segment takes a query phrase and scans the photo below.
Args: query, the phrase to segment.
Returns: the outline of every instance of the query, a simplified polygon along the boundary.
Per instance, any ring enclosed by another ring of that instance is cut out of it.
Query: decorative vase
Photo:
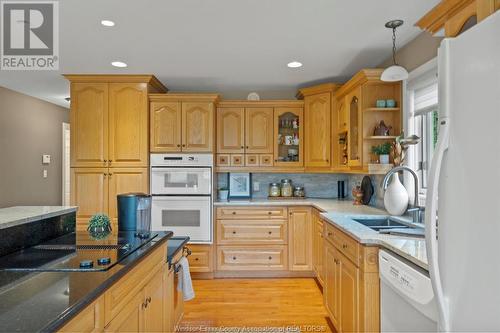
[[[379,155],[379,160],[380,164],[389,164],[389,154],[382,154],[384,155]]]
[[[409,198],[408,192],[401,182],[397,173],[396,173],[391,176],[390,182],[385,192],[384,197],[384,204],[385,208],[390,215],[400,216],[404,214],[408,206]]]

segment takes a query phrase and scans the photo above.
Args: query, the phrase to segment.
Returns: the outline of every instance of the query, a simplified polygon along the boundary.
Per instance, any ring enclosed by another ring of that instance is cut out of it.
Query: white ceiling
[[[257,91],[266,99],[266,92],[274,97],[291,97],[296,88],[312,82],[331,80],[343,81],[361,68],[377,66],[391,54],[391,31],[383,26],[386,21],[397,18],[405,20],[405,25],[398,30],[398,45],[403,45],[418,35],[420,31],[412,25],[425,13],[437,4],[437,0],[201,0],[64,0],[60,4],[60,71],[0,71],[0,85],[64,106],[69,106],[64,99],[69,95],[69,86],[61,73],[153,73],[172,91],[206,91],[221,92],[225,97],[244,98],[249,91]],[[304,65],[301,69],[288,69],[285,64],[293,60],[301,61]],[[130,66],[125,69],[116,69],[109,64],[115,60],[122,60]],[[100,25],[102,18],[116,21],[116,27],[106,28]]]

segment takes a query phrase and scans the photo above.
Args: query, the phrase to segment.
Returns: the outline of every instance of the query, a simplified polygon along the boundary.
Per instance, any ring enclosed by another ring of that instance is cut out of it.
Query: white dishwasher
[[[437,332],[437,316],[438,314],[430,278],[426,272],[398,256],[380,249],[379,254],[380,290],[381,306],[381,332]]]

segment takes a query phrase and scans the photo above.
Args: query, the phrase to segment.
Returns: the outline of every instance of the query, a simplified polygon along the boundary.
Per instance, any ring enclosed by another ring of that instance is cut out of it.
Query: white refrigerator
[[[474,27],[455,38],[444,39],[438,52],[439,92],[439,132],[438,141],[430,169],[426,206],[426,239],[430,274],[439,311],[439,330],[444,331],[500,331],[500,10]]]

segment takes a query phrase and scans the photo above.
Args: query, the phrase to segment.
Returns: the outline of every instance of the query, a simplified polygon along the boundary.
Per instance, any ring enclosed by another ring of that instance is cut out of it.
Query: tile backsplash
[[[345,192],[347,197],[352,199],[351,191],[353,186],[360,184],[364,175],[328,174],[289,173],[252,173],[252,198],[266,198],[268,195],[268,189],[269,183],[275,182],[279,182],[283,179],[291,179],[294,185],[304,186],[307,197],[320,198],[337,198],[337,181],[345,181]],[[370,176],[374,189],[374,194],[371,200],[370,205],[378,207],[383,207],[383,193],[380,188],[380,184],[382,180],[383,176]],[[228,187],[228,173],[217,173],[217,188]],[[259,189],[258,191],[253,190],[257,185]]]

